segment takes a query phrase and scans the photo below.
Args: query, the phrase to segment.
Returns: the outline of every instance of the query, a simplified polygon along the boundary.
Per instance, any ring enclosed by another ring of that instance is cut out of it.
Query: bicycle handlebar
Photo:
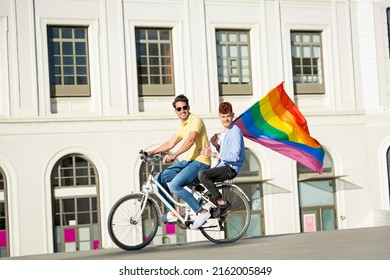
[[[145,151],[141,149],[139,152],[141,160],[151,162],[157,163],[161,161],[163,157],[161,154],[155,154],[151,156],[148,156],[148,153]]]

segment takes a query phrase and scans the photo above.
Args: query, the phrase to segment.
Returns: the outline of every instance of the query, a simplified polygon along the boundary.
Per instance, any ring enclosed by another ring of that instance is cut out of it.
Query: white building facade
[[[107,231],[107,217],[112,206],[121,196],[141,189],[144,168],[138,157],[138,151],[159,145],[171,137],[179,123],[171,104],[176,95],[185,94],[190,100],[191,112],[203,118],[210,136],[222,128],[217,115],[218,104],[223,100],[231,102],[237,116],[281,82],[307,119],[311,135],[321,143],[326,151],[324,174],[312,173],[292,160],[246,139],[247,159],[243,172],[235,181],[246,193],[251,200],[252,219],[247,236],[254,236],[354,228],[389,224],[390,70],[390,58],[388,9],[390,1],[363,0],[28,0],[0,0],[0,257],[107,248],[113,247]],[[202,238],[197,232],[164,225],[159,231],[153,244],[195,241]]]

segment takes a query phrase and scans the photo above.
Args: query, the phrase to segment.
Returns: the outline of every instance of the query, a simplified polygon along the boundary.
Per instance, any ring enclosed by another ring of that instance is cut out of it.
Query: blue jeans
[[[181,161],[173,164],[161,172],[156,175],[156,179],[169,193],[171,192],[187,203],[191,207],[196,214],[203,208],[200,204],[191,193],[184,188],[187,185],[193,182],[197,177],[199,172],[210,168],[209,166],[200,162],[196,161]],[[166,200],[170,202],[166,197],[164,193],[160,192]],[[170,183],[169,188],[167,183],[171,182]],[[175,204],[169,203],[173,206]]]

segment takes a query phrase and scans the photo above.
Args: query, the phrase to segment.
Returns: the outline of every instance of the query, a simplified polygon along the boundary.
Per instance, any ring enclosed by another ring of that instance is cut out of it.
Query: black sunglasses
[[[183,108],[183,110],[187,110],[188,108],[187,104],[186,106],[180,107],[176,107],[176,109],[175,107],[176,111],[180,112]]]

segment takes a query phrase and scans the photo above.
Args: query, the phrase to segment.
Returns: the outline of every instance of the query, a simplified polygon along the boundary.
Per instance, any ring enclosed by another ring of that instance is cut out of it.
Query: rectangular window
[[[293,74],[294,88],[294,92],[296,95],[303,94],[325,94],[324,82],[323,67],[322,51],[321,32],[302,31],[291,31],[291,46]]]
[[[72,26],[48,26],[48,40],[50,87],[51,97],[90,97],[89,63],[88,54],[88,28],[81,26],[74,27]]]
[[[96,197],[90,196],[86,197],[60,198],[55,198],[55,226],[64,226],[86,224],[91,224],[97,214],[97,201]]]
[[[55,228],[54,233],[54,238],[55,242],[54,247],[55,252],[81,251],[94,249],[98,249],[100,242],[99,223],[97,219],[98,213],[97,201],[96,196],[85,196],[87,197],[56,198],[54,202],[55,206],[54,221]]]
[[[175,96],[174,81],[173,62],[172,39],[172,29],[144,28],[135,28],[136,44],[137,72],[138,79],[139,96]]]
[[[218,69],[218,73],[219,93],[221,96],[226,95],[249,95],[253,93],[252,87],[251,74],[250,48],[249,31],[243,30],[216,30],[217,65]]]

